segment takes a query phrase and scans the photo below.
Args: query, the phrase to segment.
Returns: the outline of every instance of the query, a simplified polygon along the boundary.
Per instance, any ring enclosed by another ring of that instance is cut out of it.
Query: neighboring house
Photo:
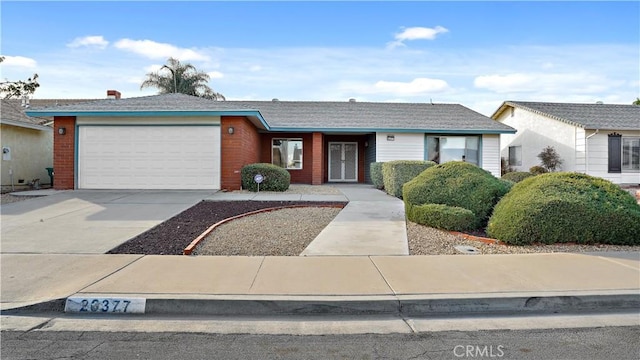
[[[319,184],[330,182],[368,182],[369,163],[405,159],[419,160],[437,158],[442,161],[466,159],[499,176],[500,172],[500,134],[511,133],[515,130],[458,104],[361,103],[353,101],[329,102],[247,101],[215,101],[179,94],[169,94],[121,99],[118,92],[110,90],[108,99],[53,108],[29,109],[29,116],[54,116],[54,150],[55,188],[60,189],[217,189],[236,190],[241,187],[240,171],[244,165],[259,162],[272,163],[289,170],[292,183]]]
[[[52,127],[43,125],[49,120],[29,117],[24,113],[26,109],[21,100],[9,99],[2,99],[0,105],[0,142],[2,149],[1,184],[2,191],[22,189],[28,188],[33,180],[38,179],[40,184],[50,184],[47,168],[53,166],[53,159],[52,148],[53,142]]]
[[[507,158],[510,165],[519,171],[527,171],[530,167],[541,164],[537,156],[547,146],[553,146],[563,161],[561,170],[584,173],[606,179],[618,184],[640,184],[640,106],[631,105],[556,103],[539,102],[505,101],[492,116],[494,120],[517,129],[517,134],[501,134],[501,156]]]

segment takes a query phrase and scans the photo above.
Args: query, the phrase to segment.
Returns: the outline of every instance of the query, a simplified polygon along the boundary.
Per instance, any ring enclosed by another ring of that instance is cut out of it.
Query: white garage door
[[[220,128],[216,126],[80,126],[78,148],[78,187],[82,189],[220,189]]]

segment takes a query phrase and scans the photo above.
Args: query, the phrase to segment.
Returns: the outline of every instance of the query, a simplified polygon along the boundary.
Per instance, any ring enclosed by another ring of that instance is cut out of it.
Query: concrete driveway
[[[201,200],[212,195],[215,191],[67,191],[44,197],[35,198],[20,202],[3,205],[1,209],[1,243],[0,250],[3,254],[12,253],[68,254],[102,254],[135,236],[149,229],[192,206]]]
[[[1,211],[0,263],[1,267],[1,306],[3,310],[66,297],[123,268],[140,259],[142,255],[101,255],[109,250],[192,206],[203,199],[212,195],[214,191],[65,191],[51,195],[3,205]]]

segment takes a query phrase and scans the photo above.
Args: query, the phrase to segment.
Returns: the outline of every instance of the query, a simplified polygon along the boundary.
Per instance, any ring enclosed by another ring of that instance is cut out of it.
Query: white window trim
[[[625,140],[636,140],[640,141],[640,137],[632,136],[622,136],[621,142],[621,146],[620,151],[621,151],[620,155],[620,159],[621,163],[620,166],[621,172],[626,173],[636,173],[640,172],[640,169],[635,169],[625,168],[623,163],[624,149]]]

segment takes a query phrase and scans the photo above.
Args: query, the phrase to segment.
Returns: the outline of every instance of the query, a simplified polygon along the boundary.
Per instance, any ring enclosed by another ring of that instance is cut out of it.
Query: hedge
[[[397,160],[383,163],[382,169],[384,188],[387,193],[398,198],[402,198],[402,189],[403,185],[414,178],[426,169],[435,165],[435,163],[430,161],[410,160]]]
[[[494,206],[510,189],[512,183],[497,178],[487,171],[471,163],[455,161],[431,167],[403,186],[403,197],[406,204],[415,205],[420,205],[429,203],[446,205],[465,208],[471,211],[475,217],[473,222],[470,226],[475,229],[484,226],[490,215]]]
[[[515,183],[519,182],[529,177],[533,176],[535,175],[529,172],[510,172],[503,175],[502,174],[502,179],[505,180],[511,181]]]
[[[374,162],[370,164],[370,174],[371,180],[374,186],[378,189],[382,190],[384,187],[383,175],[382,170],[383,163],[381,162]]]
[[[543,174],[528,178],[517,184],[513,188],[497,205],[488,223],[487,231],[488,235],[510,244],[523,245],[534,243],[543,243],[547,244],[558,243],[640,245],[640,207],[633,196],[616,185],[606,180],[582,174],[565,172]]]
[[[408,220],[420,224],[440,229],[458,231],[470,230],[474,221],[475,215],[468,209],[440,204],[425,204],[423,205],[408,205],[406,209],[406,213]]]
[[[290,173],[285,169],[275,165],[267,163],[256,163],[244,166],[241,170],[241,174],[242,188],[251,191],[258,191],[258,186],[254,179],[255,175],[260,173],[265,178],[259,187],[260,191],[285,191],[289,188],[290,182]]]

